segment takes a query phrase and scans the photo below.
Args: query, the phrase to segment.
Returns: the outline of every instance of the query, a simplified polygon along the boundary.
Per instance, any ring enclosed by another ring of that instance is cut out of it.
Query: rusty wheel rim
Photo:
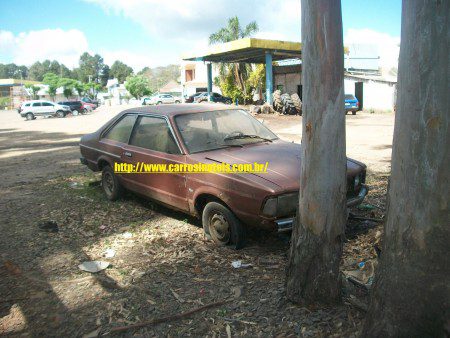
[[[103,184],[105,192],[109,196],[113,193],[114,189],[114,180],[111,174],[112,173],[105,173],[104,176],[104,184]]]
[[[218,213],[215,213],[211,218],[209,227],[210,229],[210,233],[213,239],[217,242],[224,245],[228,243],[231,237],[230,227],[229,224],[223,215]]]

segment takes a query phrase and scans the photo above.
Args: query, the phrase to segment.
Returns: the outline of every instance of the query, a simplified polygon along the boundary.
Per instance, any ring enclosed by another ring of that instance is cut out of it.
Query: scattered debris
[[[93,338],[98,337],[101,331],[100,327],[99,329],[98,327],[97,329],[93,331],[83,335],[82,338]]]
[[[207,310],[216,307],[224,305],[230,302],[232,300],[224,300],[226,301],[221,301],[207,304],[197,308],[184,312],[177,314],[146,321],[139,322],[131,325],[127,326],[116,327],[111,330],[110,333],[126,331],[131,329],[154,325],[184,318],[191,316],[193,314]]]
[[[109,262],[101,261],[86,261],[79,265],[78,264],[79,269],[80,269],[87,272],[96,273],[103,270],[107,268],[110,264]]]
[[[232,337],[231,334],[231,329],[230,325],[227,324],[226,327],[227,338],[231,338]]]
[[[186,301],[181,297],[172,289],[170,289],[170,290],[175,298],[177,298],[175,299],[181,303],[183,303]]]
[[[58,223],[52,220],[47,220],[49,221],[43,221],[39,223],[38,222],[38,226],[42,231],[51,232],[55,233],[59,231]]]
[[[103,257],[108,258],[113,258],[115,256],[116,252],[114,249],[110,249],[110,248],[106,250],[105,251],[103,255]]]
[[[231,265],[234,266],[232,267],[236,269],[239,268],[249,268],[253,266],[250,264],[241,263],[243,262],[239,260],[237,261],[233,261]]]
[[[234,298],[238,298],[242,296],[243,290],[244,288],[240,286],[235,286],[231,288],[232,293],[233,291]]]
[[[347,279],[357,285],[362,286],[368,289],[372,286],[375,267],[378,262],[370,260],[369,261],[363,262],[358,263],[358,269],[349,271],[343,271]]]
[[[132,238],[133,234],[129,232],[126,232],[122,234],[123,237],[127,239]]]

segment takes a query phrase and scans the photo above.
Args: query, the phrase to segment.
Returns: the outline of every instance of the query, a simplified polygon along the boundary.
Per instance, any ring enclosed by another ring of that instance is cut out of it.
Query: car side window
[[[103,138],[112,140],[123,143],[128,143],[136,118],[136,115],[126,115],[110,129],[107,131]]]
[[[29,107],[30,105],[30,103],[25,104],[26,107]]]
[[[161,118],[145,116],[140,116],[130,141],[130,144],[138,147],[170,154],[180,154],[180,151],[171,132],[165,119]]]
[[[41,103],[39,102],[35,102],[35,104],[34,102],[32,106],[35,107],[40,107],[41,105]]]
[[[43,101],[42,106],[53,106],[53,104],[49,102],[44,102]]]

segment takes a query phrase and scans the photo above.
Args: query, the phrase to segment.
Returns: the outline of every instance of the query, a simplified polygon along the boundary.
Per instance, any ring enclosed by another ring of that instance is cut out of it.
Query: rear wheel
[[[159,101],[155,104],[158,105],[163,104],[161,103],[163,102]]]
[[[88,112],[86,108],[83,108],[82,112],[83,116],[84,114],[88,114],[86,113]]]
[[[102,188],[105,195],[108,200],[114,201],[120,198],[123,192],[123,189],[114,172],[112,168],[107,164],[102,171]]]
[[[176,99],[175,104],[179,104],[180,102],[181,101],[177,100]]]
[[[26,116],[26,120],[32,120],[36,117],[33,116],[35,115],[31,113],[27,113]]]
[[[60,110],[56,112],[56,116],[59,118],[61,118],[65,117],[65,113],[62,111]]]
[[[229,208],[217,202],[209,202],[203,210],[202,217],[202,222],[205,233],[208,239],[212,239],[217,245],[224,246],[229,246],[235,249],[239,249],[243,247],[245,243],[244,229],[241,223]]]
[[[352,111],[352,115],[356,115],[356,111]]]
[[[79,111],[77,109],[73,109],[75,110],[72,110],[72,114],[75,116],[79,115]]]

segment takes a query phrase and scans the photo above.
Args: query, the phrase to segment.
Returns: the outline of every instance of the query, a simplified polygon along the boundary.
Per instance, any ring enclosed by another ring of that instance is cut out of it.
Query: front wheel
[[[161,103],[163,102],[159,101],[155,104],[158,105],[163,104]]]
[[[241,223],[229,208],[217,202],[209,202],[205,207],[202,214],[202,223],[206,237],[213,240],[217,244],[221,246],[229,246],[235,249],[241,249],[245,244],[245,240],[244,229]]]
[[[177,100],[176,99],[175,104],[180,104],[180,102],[181,101]]]
[[[352,115],[356,115],[356,111],[352,111]]]
[[[86,108],[83,108],[82,113],[84,115],[88,113],[86,112],[88,112]]]
[[[120,198],[123,192],[123,189],[114,172],[112,168],[107,164],[102,171],[102,179],[101,183],[103,191],[107,199],[111,201],[114,201]]]
[[[79,111],[75,109],[73,110],[72,111],[72,115],[75,116],[79,115]]]
[[[33,120],[34,118],[34,114],[30,113],[27,113],[26,116],[26,120]]]
[[[61,111],[57,111],[56,114],[56,115],[58,118],[62,118],[65,117],[65,113],[64,112],[60,110]]]

